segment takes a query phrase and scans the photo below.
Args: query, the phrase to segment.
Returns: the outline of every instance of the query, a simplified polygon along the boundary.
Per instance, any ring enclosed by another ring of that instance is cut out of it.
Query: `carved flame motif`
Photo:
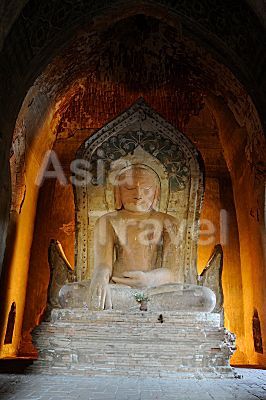
[[[168,173],[171,191],[184,190],[189,179],[190,174],[188,165],[186,163],[186,159],[183,153],[177,144],[173,143],[170,139],[165,139],[159,132],[143,131],[142,129],[136,132],[129,132],[128,134],[115,136],[104,142],[92,155],[90,161],[92,168],[92,176],[93,174],[92,184],[97,185],[98,183],[96,175],[97,165],[98,160],[101,159],[105,164],[106,169],[109,170],[111,162],[115,161],[129,154],[133,154],[138,146],[158,159],[165,167]]]

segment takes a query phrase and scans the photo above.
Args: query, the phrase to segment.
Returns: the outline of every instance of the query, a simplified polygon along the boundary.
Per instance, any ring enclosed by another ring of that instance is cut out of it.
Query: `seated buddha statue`
[[[150,300],[150,308],[158,310],[171,310],[202,311],[211,312],[215,306],[215,295],[209,288],[190,284],[184,283],[184,276],[179,257],[179,247],[181,243],[180,231],[177,219],[166,213],[157,211],[157,206],[160,199],[160,179],[154,170],[141,164],[136,164],[121,170],[116,178],[114,190],[115,194],[116,211],[107,213],[97,220],[94,232],[94,269],[91,281],[74,282],[66,285],[60,290],[59,297],[62,307],[80,306],[83,301],[92,310],[98,310],[126,308],[134,308],[134,294],[140,290],[146,293]]]

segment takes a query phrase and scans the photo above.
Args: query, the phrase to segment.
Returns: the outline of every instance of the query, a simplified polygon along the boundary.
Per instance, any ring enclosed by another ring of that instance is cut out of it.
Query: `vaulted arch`
[[[2,284],[11,288],[5,295],[6,311],[3,315],[2,327],[6,325],[8,310],[15,297],[19,297],[13,345],[9,354],[17,354],[23,328],[26,336],[23,351],[30,351],[28,333],[39,320],[45,308],[46,290],[49,273],[46,267],[28,279],[29,260],[36,268],[36,260],[46,247],[38,254],[38,243],[41,227],[35,225],[36,210],[45,207],[50,218],[55,214],[51,204],[63,193],[73,201],[73,195],[66,186],[62,191],[52,182],[49,189],[36,186],[35,181],[47,150],[57,149],[66,172],[71,155],[84,138],[83,129],[93,132],[133,103],[140,96],[144,96],[154,109],[193,139],[196,124],[203,121],[202,128],[213,121],[213,129],[218,139],[213,139],[209,133],[208,140],[217,140],[217,149],[223,153],[220,169],[226,186],[232,179],[234,201],[230,195],[236,207],[232,206],[232,215],[237,242],[239,233],[240,243],[228,265],[241,263],[231,275],[234,286],[239,276],[239,285],[234,296],[244,302],[244,323],[238,321],[244,362],[264,364],[266,357],[254,353],[251,343],[252,328],[251,317],[253,304],[260,310],[266,305],[263,299],[263,232],[260,219],[263,178],[264,143],[262,110],[265,105],[263,96],[265,61],[265,33],[247,4],[240,7],[217,0],[209,7],[208,2],[179,2],[172,4],[166,1],[132,2],[109,1],[101,8],[86,1],[67,1],[41,2],[30,0],[23,10],[6,39],[1,53],[0,88],[2,94],[0,112],[1,169],[1,231],[3,239],[0,261],[4,254],[9,206],[11,202],[11,218],[9,226],[9,245],[6,251]],[[210,159],[208,170],[210,179],[216,178],[217,170],[213,165],[217,153],[212,158],[207,146],[201,143],[201,134],[198,130],[198,145],[205,147],[205,157]],[[210,180],[210,194],[214,190],[216,202],[226,202],[219,191],[213,189],[217,182]],[[39,300],[39,307],[33,316],[32,299]],[[233,328],[236,315],[230,310],[228,320]],[[254,277],[261,290],[257,294],[251,283]],[[69,244],[73,234],[69,225],[70,234],[62,240]],[[245,232],[247,225],[254,234],[252,239]],[[38,286],[35,278],[44,279],[46,283]],[[227,289],[230,294],[230,274],[228,270]],[[257,267],[255,276],[252,270],[255,258]],[[11,166],[12,192],[9,171],[9,157]],[[251,185],[253,189],[251,195],[246,195]],[[243,24],[247,24],[250,29],[242,29]],[[265,320],[261,331],[266,332]],[[71,219],[71,208],[66,216]],[[74,255],[69,246],[69,256]],[[69,148],[69,156],[63,158]]]

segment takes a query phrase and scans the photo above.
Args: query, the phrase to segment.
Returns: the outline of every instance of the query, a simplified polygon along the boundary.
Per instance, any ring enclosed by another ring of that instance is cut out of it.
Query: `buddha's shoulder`
[[[121,219],[121,216],[119,212],[117,211],[112,211],[114,212],[109,212],[101,216],[97,219],[96,224],[111,223],[120,219]]]
[[[157,218],[161,220],[162,222],[167,223],[177,224],[178,223],[177,218],[167,213],[156,211],[154,213],[155,218]]]

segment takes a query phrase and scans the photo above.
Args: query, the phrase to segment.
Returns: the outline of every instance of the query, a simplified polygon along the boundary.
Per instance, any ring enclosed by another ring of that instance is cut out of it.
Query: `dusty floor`
[[[201,380],[183,379],[177,380],[148,378],[106,377],[51,376],[45,375],[22,375],[0,374],[0,400],[66,400],[70,399],[81,400],[107,400],[111,399],[118,400],[154,400],[158,399],[169,400],[210,400],[208,399],[233,400],[266,400],[266,371],[256,370],[239,369],[238,372],[243,375],[243,379]]]

